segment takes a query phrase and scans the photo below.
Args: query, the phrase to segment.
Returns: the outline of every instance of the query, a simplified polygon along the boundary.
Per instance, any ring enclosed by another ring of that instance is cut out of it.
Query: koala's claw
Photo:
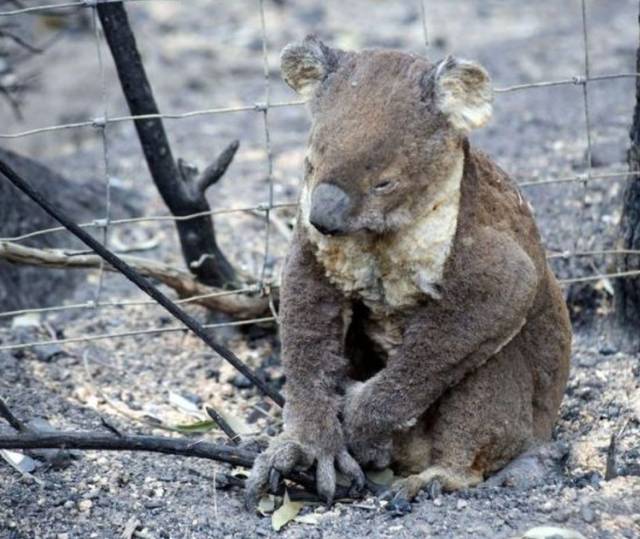
[[[248,510],[253,510],[262,494],[269,490],[276,493],[281,485],[282,477],[295,469],[308,469],[316,460],[316,486],[318,494],[328,505],[332,503],[336,487],[336,467],[347,477],[358,491],[364,489],[365,477],[359,465],[344,448],[335,455],[329,452],[315,454],[296,441],[287,438],[272,441],[272,446],[258,456],[255,461],[249,477],[246,483],[245,505]]]
[[[336,484],[336,477],[334,459],[332,455],[324,455],[318,458],[316,472],[316,486],[317,492],[321,499],[328,505],[332,505]]]
[[[282,485],[282,476],[281,472],[274,468],[271,468],[269,472],[269,492],[276,494],[280,492],[280,488]]]
[[[341,473],[351,480],[350,494],[354,494],[362,492],[366,483],[366,477],[359,464],[346,449],[342,449],[336,457],[336,464]]]
[[[391,487],[391,493],[396,497],[401,497],[406,499],[409,501],[413,501],[422,490],[426,491],[430,499],[435,499],[441,494],[442,490],[441,484],[437,479],[433,479],[426,481],[418,475],[412,475],[394,482]]]

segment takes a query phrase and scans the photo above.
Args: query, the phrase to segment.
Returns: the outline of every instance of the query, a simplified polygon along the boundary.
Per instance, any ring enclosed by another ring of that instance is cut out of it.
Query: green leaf
[[[386,468],[378,471],[370,471],[366,472],[367,477],[373,482],[379,485],[386,486],[390,486],[394,479],[394,473],[390,468]]]
[[[194,433],[203,433],[208,432],[217,428],[216,423],[212,420],[203,420],[188,424],[177,425],[173,427],[176,431],[187,434]]]
[[[272,515],[272,526],[275,531],[278,531],[297,516],[303,506],[303,502],[292,502],[289,498],[288,493],[285,489],[285,494],[283,503]]]

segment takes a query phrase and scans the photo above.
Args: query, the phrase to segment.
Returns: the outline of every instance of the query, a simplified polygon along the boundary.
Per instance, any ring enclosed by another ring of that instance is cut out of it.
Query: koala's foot
[[[472,471],[462,471],[442,466],[432,466],[418,474],[414,474],[394,482],[391,488],[396,495],[404,497],[408,500],[412,500],[417,496],[420,491],[427,489],[435,492],[441,489],[445,491],[453,491],[472,487],[477,485],[484,479],[480,473]]]
[[[568,445],[561,442],[553,442],[534,447],[517,457],[506,466],[484,482],[483,486],[496,486],[529,489],[538,485],[548,483],[550,476],[561,474],[562,464],[569,451]]]
[[[318,495],[328,503],[332,502],[336,485],[336,468],[351,481],[353,488],[362,490],[365,483],[365,476],[357,462],[351,456],[344,447],[335,452],[323,450],[306,445],[285,434],[272,441],[268,449],[259,455],[256,459],[246,484],[245,504],[248,510],[252,510],[256,506],[259,499],[268,489],[277,491],[282,475],[286,475],[296,469],[304,470],[310,468],[316,462],[316,484]]]

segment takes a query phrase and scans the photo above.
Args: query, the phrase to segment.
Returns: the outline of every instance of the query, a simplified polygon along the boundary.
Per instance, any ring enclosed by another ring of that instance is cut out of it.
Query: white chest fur
[[[360,234],[349,236],[328,237],[321,234],[308,222],[310,193],[305,188],[301,195],[301,219],[316,250],[317,258],[323,266],[329,280],[346,294],[360,299],[375,312],[396,310],[413,305],[426,295],[435,299],[439,298],[438,285],[442,282],[445,264],[452,248],[457,225],[463,164],[461,159],[438,194],[411,223],[391,234],[377,237]]]

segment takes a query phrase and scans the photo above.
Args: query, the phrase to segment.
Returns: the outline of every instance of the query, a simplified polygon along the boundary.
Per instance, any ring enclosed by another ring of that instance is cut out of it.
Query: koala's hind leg
[[[439,481],[443,489],[448,491],[468,488],[479,484],[489,474],[498,470],[527,449],[533,440],[533,377],[520,350],[520,337],[516,337],[511,343],[442,397],[434,410],[430,411],[424,420],[432,424],[423,432],[416,431],[416,438],[411,442],[415,445],[420,439],[429,446],[429,462],[426,468],[401,480],[394,485],[394,489],[403,491],[407,497],[412,498],[421,490],[435,480]],[[394,445],[394,457],[397,469],[406,470],[413,466],[406,459],[408,444],[402,450]]]

